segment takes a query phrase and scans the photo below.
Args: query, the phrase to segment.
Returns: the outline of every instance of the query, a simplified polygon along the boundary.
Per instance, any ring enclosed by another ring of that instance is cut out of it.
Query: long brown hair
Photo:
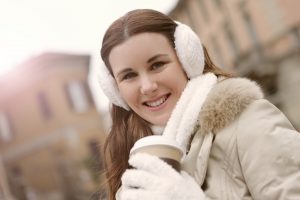
[[[128,111],[120,107],[113,105],[111,111],[112,123],[112,127],[104,145],[106,175],[108,180],[109,190],[109,196],[110,200],[115,199],[115,195],[118,189],[121,185],[121,177],[124,171],[129,167],[128,164],[129,152],[135,142],[140,138],[153,134],[148,123],[134,112],[132,110]],[[132,36],[140,33],[151,32],[163,34],[170,42],[170,43],[174,48],[174,32],[177,25],[171,18],[157,11],[148,9],[138,9],[127,13],[127,14],[113,22],[104,35],[101,50],[101,56],[106,66],[113,77],[113,75],[109,61],[109,54],[114,47],[122,43]],[[212,72],[218,76],[220,75],[229,77],[229,75],[213,64],[205,47],[204,46],[205,62],[204,73],[208,72]]]

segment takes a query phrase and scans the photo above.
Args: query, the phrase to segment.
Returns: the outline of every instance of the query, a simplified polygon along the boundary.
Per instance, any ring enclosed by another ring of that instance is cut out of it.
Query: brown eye
[[[164,66],[165,64],[165,62],[156,62],[151,65],[151,69],[154,70],[158,69]]]
[[[122,77],[122,80],[126,80],[134,78],[136,75],[136,73],[131,72],[126,74]]]

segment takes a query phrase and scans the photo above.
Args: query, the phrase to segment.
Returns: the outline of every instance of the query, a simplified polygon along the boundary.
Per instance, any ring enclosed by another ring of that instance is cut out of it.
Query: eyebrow
[[[166,57],[169,55],[165,54],[158,54],[152,57],[147,60],[147,63],[150,63],[157,59],[157,58],[162,57]]]

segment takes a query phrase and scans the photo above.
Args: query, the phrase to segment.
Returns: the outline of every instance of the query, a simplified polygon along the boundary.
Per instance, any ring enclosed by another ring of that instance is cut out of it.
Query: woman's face
[[[187,77],[181,66],[174,49],[170,44],[165,36],[157,33],[141,33],[130,38],[123,43],[113,48],[109,57],[109,61],[121,95],[127,103],[131,109],[144,119],[154,125],[166,125],[171,113],[187,83]]]

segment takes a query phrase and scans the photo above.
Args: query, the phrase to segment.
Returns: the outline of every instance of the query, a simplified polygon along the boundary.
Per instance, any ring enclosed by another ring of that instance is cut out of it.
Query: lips
[[[164,103],[168,98],[170,94],[166,94],[168,95],[165,95],[160,98],[153,101],[149,101],[142,103],[145,105],[152,108],[158,107]]]

